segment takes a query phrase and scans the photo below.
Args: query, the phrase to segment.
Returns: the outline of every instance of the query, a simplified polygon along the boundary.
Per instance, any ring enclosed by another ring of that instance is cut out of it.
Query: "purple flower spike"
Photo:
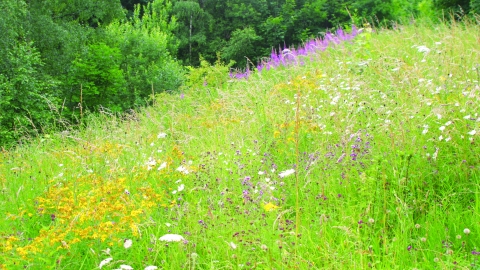
[[[339,29],[333,33],[327,32],[323,38],[318,38],[307,41],[304,45],[296,48],[289,48],[284,43],[283,49],[279,46],[278,51],[272,47],[272,49],[269,60],[262,60],[257,66],[257,72],[260,73],[265,70],[268,71],[273,68],[276,68],[280,66],[299,65],[305,65],[306,63],[304,57],[309,57],[312,62],[315,58],[311,56],[324,50],[329,46],[333,46],[352,39],[359,34],[358,29],[353,25],[350,33],[345,32],[343,29]],[[229,74],[230,77],[238,80],[247,79],[250,77],[252,71],[247,68],[244,72],[232,71]]]

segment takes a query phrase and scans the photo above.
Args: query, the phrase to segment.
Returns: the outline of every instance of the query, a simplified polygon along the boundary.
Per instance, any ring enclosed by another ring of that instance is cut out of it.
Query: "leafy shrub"
[[[103,43],[90,45],[85,55],[77,57],[73,63],[71,70],[70,84],[72,88],[69,99],[74,109],[80,102],[84,108],[96,109],[100,106],[107,107],[115,112],[124,109],[123,101],[126,95],[125,86],[125,82],[121,68],[120,70],[121,56],[119,48],[112,48]]]

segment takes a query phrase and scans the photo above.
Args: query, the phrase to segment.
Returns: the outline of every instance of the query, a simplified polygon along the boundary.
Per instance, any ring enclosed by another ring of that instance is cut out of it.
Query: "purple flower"
[[[411,251],[412,247],[410,244],[407,248],[407,251]]]
[[[319,38],[308,41],[302,46],[296,48],[284,46],[283,50],[280,46],[277,51],[273,47],[269,58],[266,60],[262,60],[257,66],[257,72],[259,73],[265,70],[270,70],[271,68],[275,68],[281,65],[285,66],[292,65],[304,65],[305,63],[302,59],[298,59],[298,56],[305,56],[314,55],[315,53],[324,51],[330,44],[335,45],[352,39],[360,33],[355,26],[352,26],[351,33],[346,33],[343,29],[339,29],[334,33],[327,33],[323,39]],[[234,71],[230,71],[229,76],[235,79],[248,79],[251,72],[248,68],[244,72]]]

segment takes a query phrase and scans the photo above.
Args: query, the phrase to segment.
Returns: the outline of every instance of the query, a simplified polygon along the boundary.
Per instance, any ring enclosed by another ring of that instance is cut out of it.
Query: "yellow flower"
[[[266,204],[262,207],[267,211],[272,211],[280,207],[270,202]]]

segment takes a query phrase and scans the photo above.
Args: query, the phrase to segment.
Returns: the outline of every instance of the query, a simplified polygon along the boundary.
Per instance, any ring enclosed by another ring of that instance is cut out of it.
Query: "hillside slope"
[[[0,155],[1,212],[5,218],[0,223],[0,268],[11,269],[24,268],[85,269],[101,268],[168,269],[282,269],[286,268],[315,269],[377,268],[382,269],[442,269],[478,267],[477,256],[480,251],[479,197],[480,71],[479,27],[475,24],[444,26],[399,26],[394,30],[365,31],[353,39],[298,59],[299,63],[251,73],[248,79],[232,79],[214,87],[209,82],[181,93],[159,95],[155,106],[121,117],[106,114],[91,119],[89,128],[45,137]],[[177,233],[185,238],[179,242],[163,242],[160,236]]]

